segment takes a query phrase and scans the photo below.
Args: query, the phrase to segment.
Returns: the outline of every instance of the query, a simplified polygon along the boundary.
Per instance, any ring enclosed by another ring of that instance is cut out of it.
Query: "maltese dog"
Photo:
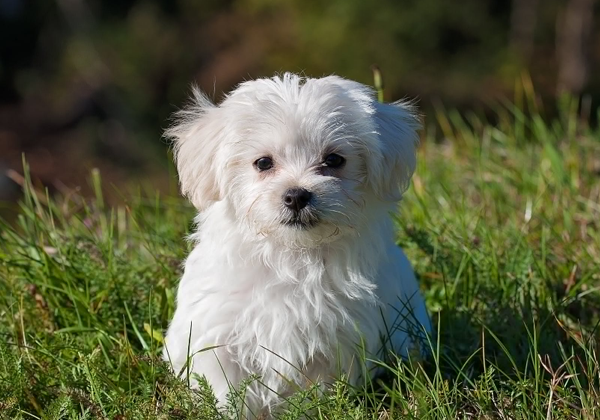
[[[376,361],[392,353],[403,357],[424,351],[423,339],[430,331],[429,318],[411,265],[394,240],[392,214],[415,169],[418,120],[411,107],[403,103],[381,104],[370,87],[339,77],[307,78],[289,73],[279,77],[244,82],[217,106],[195,89],[193,105],[179,113],[177,121],[165,134],[173,141],[181,189],[198,210],[197,229],[190,237],[195,246],[187,259],[177,295],[177,307],[165,339],[164,358],[195,387],[203,375],[222,405],[230,392],[242,392],[247,417],[268,414],[296,390],[315,385],[323,388],[341,376],[355,386],[367,376],[377,375]]]

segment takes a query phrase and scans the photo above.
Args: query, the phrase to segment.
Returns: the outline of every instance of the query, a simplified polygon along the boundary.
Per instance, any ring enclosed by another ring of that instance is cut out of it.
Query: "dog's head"
[[[364,85],[335,76],[313,79],[287,73],[283,76],[244,82],[217,107],[195,89],[193,105],[180,113],[178,122],[165,134],[174,140],[175,154],[182,191],[201,212],[216,201],[226,200],[235,213],[237,221],[257,237],[275,240],[291,246],[308,247],[335,240],[344,235],[355,232],[367,221],[370,208],[399,200],[415,169],[415,149],[419,122],[409,107],[403,104],[382,104],[377,101],[373,91]]]

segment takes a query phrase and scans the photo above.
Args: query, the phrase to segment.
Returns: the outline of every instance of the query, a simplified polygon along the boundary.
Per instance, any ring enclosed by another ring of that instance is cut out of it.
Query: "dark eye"
[[[326,166],[332,168],[338,168],[342,166],[345,162],[346,160],[341,156],[337,154],[333,153],[326,156],[323,163]]]
[[[269,157],[262,157],[260,158],[254,162],[254,164],[259,171],[265,171],[271,169],[273,166],[273,160]]]

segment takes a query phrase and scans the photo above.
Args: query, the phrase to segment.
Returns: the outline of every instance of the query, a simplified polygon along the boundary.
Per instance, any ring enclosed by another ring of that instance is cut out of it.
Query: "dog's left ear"
[[[367,159],[367,182],[371,183],[376,194],[384,201],[398,201],[408,186],[416,166],[416,150],[419,140],[418,131],[421,127],[419,118],[412,106],[403,102],[399,102],[388,104],[381,103],[373,99],[372,106],[375,111],[373,115],[379,148],[378,153],[370,153]]]

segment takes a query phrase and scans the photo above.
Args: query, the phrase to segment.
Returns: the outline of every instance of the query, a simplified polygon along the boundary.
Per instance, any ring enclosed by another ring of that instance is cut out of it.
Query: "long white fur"
[[[173,141],[182,191],[198,209],[196,232],[190,237],[196,246],[187,259],[177,295],[177,308],[167,333],[164,356],[178,373],[190,362],[190,371],[206,377],[220,402],[245,379],[254,374],[261,378],[246,389],[247,416],[273,411],[297,386],[328,382],[344,373],[353,384],[365,373],[364,357],[383,357],[388,349],[405,356],[430,329],[429,318],[409,261],[395,243],[391,216],[414,171],[418,120],[407,104],[378,104],[371,88],[336,76],[313,79],[287,73],[280,77],[244,82],[217,107],[195,89],[193,105],[180,113],[177,123],[166,132]],[[288,211],[281,200],[285,190],[297,186],[313,192],[312,210],[320,222],[305,230],[283,224]],[[345,166],[334,171],[322,167],[323,158],[333,152],[346,158]],[[274,160],[274,169],[260,173],[252,163],[266,155]]]

